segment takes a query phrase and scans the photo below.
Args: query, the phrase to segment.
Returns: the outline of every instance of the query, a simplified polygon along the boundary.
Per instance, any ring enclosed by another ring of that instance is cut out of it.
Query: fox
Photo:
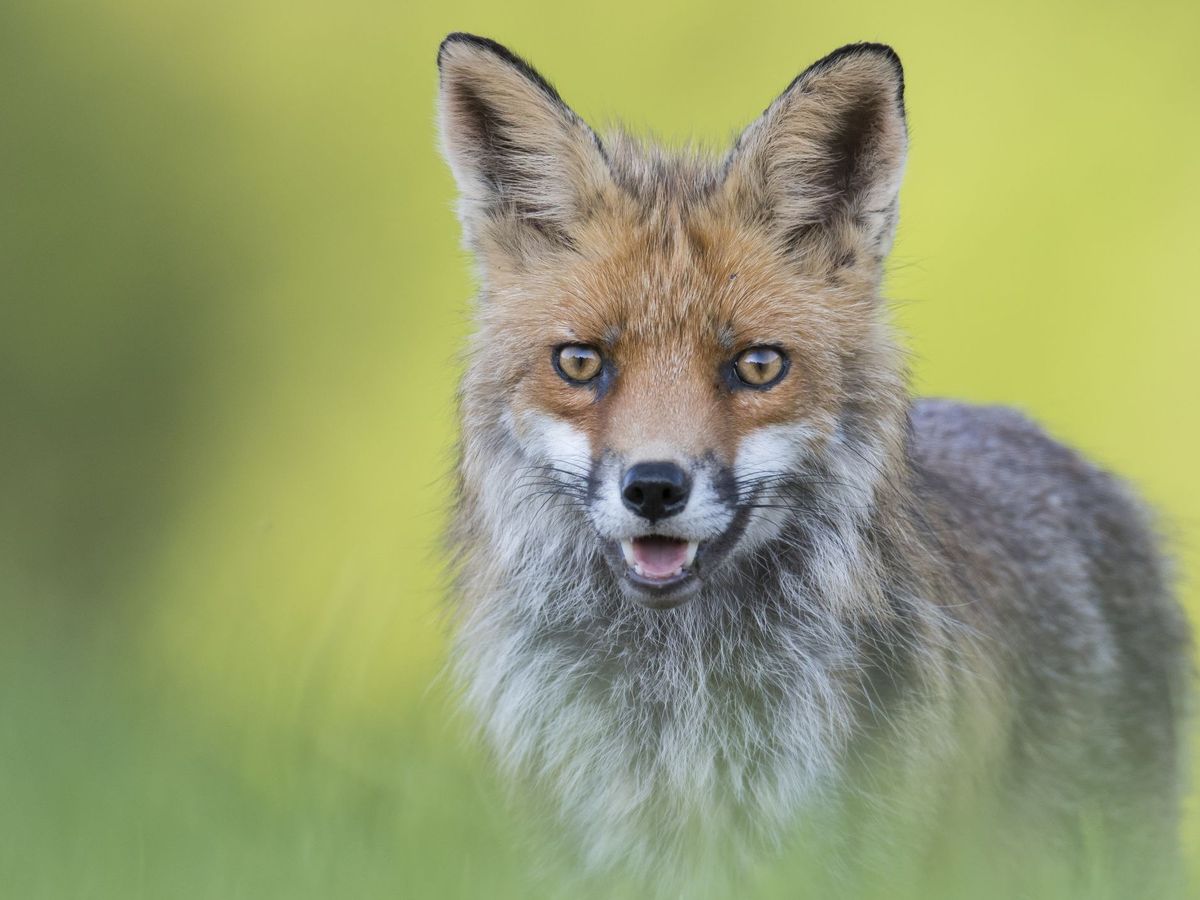
[[[458,189],[457,215],[478,279],[458,398],[460,432],[448,534],[453,667],[465,707],[509,782],[540,803],[583,873],[623,873],[668,895],[745,895],[709,871],[744,872],[790,847],[813,863],[804,878],[814,897],[867,896],[870,882],[894,897],[903,873],[931,882],[968,856],[986,867],[997,896],[1019,896],[1036,858],[1064,862],[1079,896],[1164,897],[1175,886],[1192,642],[1156,517],[1131,488],[1011,409],[915,396],[882,288],[908,146],[904,70],[887,44],[851,43],[805,68],[723,152],[663,147],[619,129],[596,133],[528,62],[489,38],[454,32],[437,49],[439,142]]]

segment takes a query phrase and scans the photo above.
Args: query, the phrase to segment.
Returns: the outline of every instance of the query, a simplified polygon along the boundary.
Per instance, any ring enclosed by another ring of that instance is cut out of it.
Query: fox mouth
[[[650,584],[664,584],[685,575],[694,563],[700,542],[653,535],[621,540],[623,556],[634,576]]]
[[[701,547],[700,542],[659,535],[644,535],[619,541],[625,568],[624,577],[635,588],[643,604],[655,608],[664,608],[676,605],[684,597],[686,586],[696,581],[696,563]]]

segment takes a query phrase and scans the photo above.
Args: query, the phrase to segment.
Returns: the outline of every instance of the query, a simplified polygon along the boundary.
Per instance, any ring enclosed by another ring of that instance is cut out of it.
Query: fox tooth
[[[689,541],[687,545],[686,557],[683,568],[690,568],[694,562],[698,548],[698,541]]]
[[[636,567],[636,563],[633,550],[633,543],[631,539],[624,539],[620,541],[623,556],[628,566]]]

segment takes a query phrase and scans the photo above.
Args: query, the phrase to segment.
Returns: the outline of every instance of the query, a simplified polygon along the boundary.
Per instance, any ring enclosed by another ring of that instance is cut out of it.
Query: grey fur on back
[[[1104,802],[1103,815],[1118,821],[1136,811],[1142,823],[1172,830],[1180,795],[1182,719],[1189,676],[1187,624],[1172,595],[1172,578],[1149,512],[1123,483],[1049,437],[1030,420],[1010,408],[973,406],[942,400],[922,400],[913,406],[911,452],[917,494],[943,511],[958,553],[970,553],[972,576],[968,596],[987,609],[982,630],[1003,651],[1015,711],[1008,772],[1014,790],[1029,787],[1069,816],[1086,799]],[[1055,783],[1047,786],[1039,772],[1050,762]]]

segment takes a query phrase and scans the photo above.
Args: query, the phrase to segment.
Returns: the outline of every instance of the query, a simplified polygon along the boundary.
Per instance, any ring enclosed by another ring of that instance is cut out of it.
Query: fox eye
[[[788,368],[788,360],[781,351],[769,346],[758,346],[747,349],[734,359],[733,368],[738,378],[744,385],[758,389],[765,389],[771,387],[783,378]]]
[[[555,369],[562,378],[570,383],[583,384],[590,382],[600,374],[603,367],[603,360],[598,350],[586,345],[568,344],[557,348],[553,358]]]

